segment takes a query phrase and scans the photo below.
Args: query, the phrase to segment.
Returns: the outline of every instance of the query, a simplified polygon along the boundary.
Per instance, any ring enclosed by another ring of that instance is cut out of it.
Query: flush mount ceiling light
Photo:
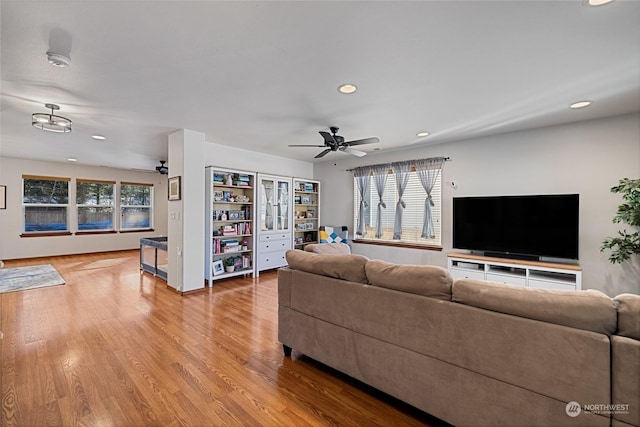
[[[92,138],[96,140],[106,140],[106,137],[101,135],[92,135]]]
[[[591,105],[591,101],[579,101],[581,102],[576,102],[570,105],[570,108],[573,109],[578,109],[586,107],[590,105]]]
[[[595,7],[604,5],[612,2],[614,0],[584,0],[584,4],[587,6],[590,6]]]
[[[51,113],[32,113],[32,124],[34,127],[45,131],[61,133],[67,133],[71,132],[72,121],[65,117],[53,114],[54,110],[59,110],[60,106],[53,104],[45,104],[45,108],[51,109]]]
[[[421,132],[419,132],[415,135],[418,137],[425,137],[429,135],[429,132],[423,131]]]
[[[344,84],[340,86],[339,85],[338,90],[339,92],[345,94],[351,94],[357,91],[357,86],[353,84]]]
[[[70,58],[64,55],[53,52],[48,52],[46,53],[48,61],[51,65],[52,65],[56,67],[65,67],[69,66],[70,62]]]

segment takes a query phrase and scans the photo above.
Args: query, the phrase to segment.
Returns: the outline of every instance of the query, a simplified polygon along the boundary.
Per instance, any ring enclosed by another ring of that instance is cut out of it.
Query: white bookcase
[[[294,209],[294,223],[293,244],[296,249],[304,249],[305,245],[319,242],[320,212],[320,181],[295,178],[293,179],[294,197],[293,203]]]
[[[255,173],[214,167],[207,167],[205,171],[205,210],[205,278],[211,286],[215,280],[243,275],[255,275],[255,257],[256,239],[255,228],[256,221],[255,202],[256,198],[255,181],[256,177]]]
[[[536,288],[566,290],[581,290],[582,271],[579,265],[506,259],[461,253],[450,253],[448,257],[448,269],[454,279],[463,278],[477,279],[525,287]]]

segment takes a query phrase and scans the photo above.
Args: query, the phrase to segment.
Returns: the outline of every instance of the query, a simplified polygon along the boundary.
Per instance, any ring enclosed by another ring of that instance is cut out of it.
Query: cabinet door
[[[290,182],[281,180],[277,180],[277,194],[276,217],[277,220],[275,225],[277,231],[288,231],[290,227],[289,221],[290,211],[289,201],[290,195]]]

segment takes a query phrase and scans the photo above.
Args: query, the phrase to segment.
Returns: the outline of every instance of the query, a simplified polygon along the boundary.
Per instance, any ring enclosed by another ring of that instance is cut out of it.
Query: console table
[[[453,278],[464,278],[477,279],[525,287],[564,290],[581,290],[582,271],[579,265],[553,263],[533,261],[515,260],[461,253],[449,253],[448,258],[448,268]]]

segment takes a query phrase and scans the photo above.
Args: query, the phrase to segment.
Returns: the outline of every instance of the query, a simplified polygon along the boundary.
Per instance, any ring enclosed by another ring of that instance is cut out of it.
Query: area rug
[[[45,265],[0,269],[0,293],[11,292],[45,287],[65,284],[64,280],[52,265],[48,264]]]

